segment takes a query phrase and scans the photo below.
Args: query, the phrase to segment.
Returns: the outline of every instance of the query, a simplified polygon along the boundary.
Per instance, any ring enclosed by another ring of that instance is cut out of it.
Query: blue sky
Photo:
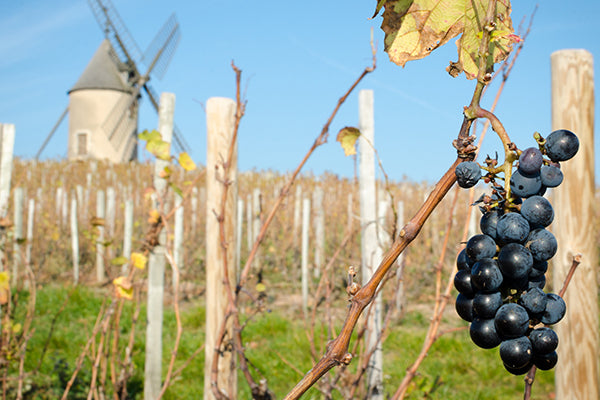
[[[203,164],[205,160],[206,122],[202,105],[212,96],[233,97],[235,88],[231,60],[243,71],[243,80],[248,106],[240,131],[239,152],[239,169],[290,171],[297,165],[318,134],[338,99],[370,61],[369,36],[372,27],[378,44],[378,65],[376,71],[362,82],[358,89],[373,89],[375,97],[375,145],[391,179],[436,180],[456,156],[451,144],[462,122],[462,107],[470,101],[474,83],[462,77],[452,79],[445,71],[448,61],[457,59],[454,39],[424,60],[410,62],[404,69],[391,63],[384,52],[381,16],[369,21],[377,1],[305,2],[199,1],[113,0],[114,7],[143,51],[172,12],[176,12],[181,28],[182,38],[164,78],[150,81],[155,90],[176,93],[175,120],[191,147],[193,159]],[[32,158],[68,102],[67,91],[76,81],[104,37],[85,0],[24,0],[0,3],[0,121],[16,124],[15,154],[24,158]],[[557,0],[546,0],[540,3],[530,36],[509,80],[496,112],[519,148],[533,145],[532,133],[536,130],[547,134],[550,130],[550,53],[567,48],[584,48],[596,56],[600,53],[597,37],[597,20],[600,15],[600,1],[579,1],[576,8]],[[356,91],[344,105],[331,126],[329,142],[318,149],[304,170],[316,174],[328,171],[344,176],[352,176],[354,169],[353,159],[345,156],[335,139],[338,129],[358,122]],[[60,158],[66,155],[66,120],[43,153],[43,158]],[[139,124],[140,130],[157,128],[157,118],[148,101],[143,101]],[[515,26],[533,11],[535,2],[513,1],[513,18]],[[489,153],[501,149],[499,141],[491,137],[482,150]],[[492,90],[483,103],[489,106],[494,95]]]

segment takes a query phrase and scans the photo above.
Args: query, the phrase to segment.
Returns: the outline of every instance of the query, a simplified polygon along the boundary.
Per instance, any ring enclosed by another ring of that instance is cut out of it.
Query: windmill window
[[[79,132],[77,135],[77,155],[80,156],[86,156],[88,153],[88,134],[85,132]]]

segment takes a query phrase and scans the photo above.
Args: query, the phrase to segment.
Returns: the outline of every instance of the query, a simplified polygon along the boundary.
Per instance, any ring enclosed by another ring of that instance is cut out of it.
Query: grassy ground
[[[105,297],[101,291],[87,288],[68,289],[47,285],[38,291],[37,308],[34,323],[35,330],[28,347],[25,369],[29,374],[26,381],[30,392],[26,398],[37,399],[59,398],[75,366],[75,362],[91,331],[97,314]],[[476,348],[469,340],[467,331],[463,330],[443,335],[431,350],[411,388],[410,398],[422,398],[427,391],[429,399],[513,399],[521,397],[524,385],[523,378],[510,375],[502,368],[496,349],[488,351]],[[301,374],[311,367],[310,351],[303,320],[290,317],[288,310],[276,310],[259,314],[245,330],[247,353],[255,378],[267,377],[271,389],[279,399],[301,378]],[[418,354],[426,331],[428,317],[423,308],[408,313],[392,327],[384,345],[385,388],[387,393],[393,393],[402,379],[405,370]],[[201,299],[183,304],[182,318],[184,330],[176,367],[188,359],[203,342],[204,308]],[[203,390],[203,352],[201,352],[174,382],[165,399],[197,399]],[[143,390],[144,310],[142,309],[133,356],[135,371],[128,387],[132,398],[141,399]],[[70,393],[69,399],[87,398],[91,372],[91,361],[86,359],[78,379]],[[537,375],[533,399],[551,399],[553,373],[541,371]],[[167,366],[175,330],[175,321],[172,309],[168,308],[165,315],[164,359]],[[248,389],[240,374],[240,399],[250,398]],[[122,325],[128,328],[133,306],[126,305]],[[311,390],[304,398],[317,399],[323,396],[316,390]],[[43,350],[47,345],[47,349],[38,373],[34,374]],[[55,317],[68,295],[69,299],[61,313]],[[447,326],[461,324],[455,321],[446,321]],[[49,337],[53,320],[57,321]],[[26,300],[26,294],[21,294],[21,301]],[[356,368],[356,359],[349,369]]]

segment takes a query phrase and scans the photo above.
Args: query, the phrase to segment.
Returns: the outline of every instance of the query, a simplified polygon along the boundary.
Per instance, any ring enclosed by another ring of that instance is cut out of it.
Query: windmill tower
[[[180,38],[179,25],[174,14],[170,17],[155,37],[146,52],[142,53],[109,0],[88,0],[89,5],[105,37],[76,83],[69,91],[69,104],[37,153],[37,159],[51,137],[67,114],[69,115],[68,160],[92,159],[104,159],[113,162],[125,162],[137,159],[137,126],[139,102],[145,93],[156,112],[159,110],[158,96],[149,84],[150,76],[162,78],[173,55]],[[177,126],[174,126],[173,139],[176,150],[189,152],[189,148]],[[141,69],[140,65],[147,66],[144,74]]]

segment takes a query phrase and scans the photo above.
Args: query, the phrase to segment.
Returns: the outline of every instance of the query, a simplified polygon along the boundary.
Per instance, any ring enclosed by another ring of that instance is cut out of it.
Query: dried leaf
[[[162,160],[170,160],[170,143],[166,142],[161,139],[153,140],[147,142],[146,146],[146,150],[158,158]]]
[[[141,270],[144,270],[146,266],[147,262],[147,257],[142,254],[143,253],[133,252],[131,255],[131,261],[134,266],[135,267]]]
[[[148,223],[153,224],[153,225],[158,223],[160,219],[160,213],[155,209],[154,209],[149,212],[149,214]]]
[[[187,171],[191,171],[196,169],[196,165],[189,155],[185,152],[181,152],[183,153],[180,153],[179,158],[178,160],[180,165]]]
[[[115,265],[119,266],[120,265],[124,265],[128,263],[129,261],[126,257],[122,256],[118,256],[120,257],[113,258],[111,261],[111,265]]]
[[[119,277],[114,279],[113,282],[115,289],[117,297],[122,298],[129,300],[133,299],[133,287],[132,283],[128,278],[124,276]]]
[[[341,145],[344,150],[346,156],[352,155],[356,155],[356,142],[360,135],[360,130],[354,127],[343,127],[338,133],[336,139]]]
[[[449,72],[457,76],[462,70],[469,79],[476,77],[478,69],[477,64],[479,46],[489,0],[482,0],[475,2],[468,0],[387,0],[384,5],[382,29],[385,33],[385,49],[391,61],[403,67],[409,61],[424,58],[437,48],[443,45],[453,38],[460,35],[457,41],[458,53],[458,61],[452,64]],[[500,62],[508,56],[514,41],[512,37],[513,29],[510,14],[510,0],[497,0],[496,31],[501,33],[493,35],[490,45],[490,54],[493,54],[494,62]]]

